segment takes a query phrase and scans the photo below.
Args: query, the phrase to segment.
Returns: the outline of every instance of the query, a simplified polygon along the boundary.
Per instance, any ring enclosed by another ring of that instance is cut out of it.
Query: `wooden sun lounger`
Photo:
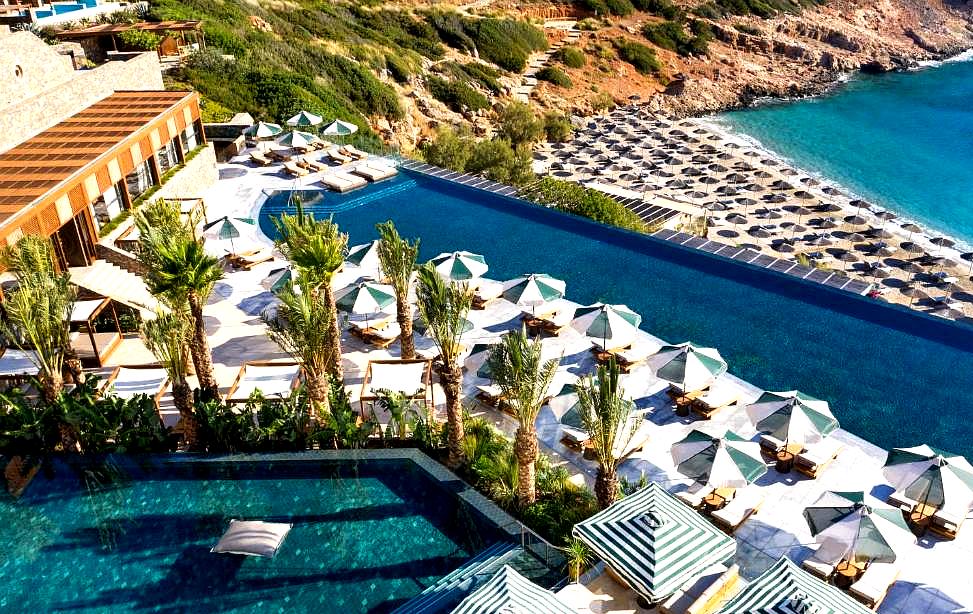
[[[876,610],[884,600],[888,592],[899,576],[899,568],[893,564],[876,562],[869,565],[863,574],[848,590],[851,596],[871,609]]]
[[[248,401],[254,390],[261,390],[267,400],[282,400],[288,397],[300,385],[301,373],[298,362],[290,361],[278,362],[272,361],[247,361],[240,368],[224,399],[228,403],[244,403]],[[259,372],[261,368],[272,371],[279,376],[282,371],[293,373],[293,377],[287,382],[285,387],[281,387],[280,382],[276,382],[278,390],[261,389],[259,382],[246,383],[246,379]]]
[[[274,258],[272,249],[267,248],[263,248],[254,251],[230,255],[227,258],[232,267],[239,269],[248,270],[259,264],[273,260]]]
[[[250,161],[260,166],[268,166],[273,164],[273,160],[272,160],[263,154],[259,152],[250,152],[249,157]]]
[[[340,192],[346,192],[367,185],[367,181],[361,178],[341,172],[332,172],[321,177],[320,183],[333,190]]]
[[[888,496],[887,502],[891,505],[899,508],[906,513],[910,513],[918,505],[918,501],[912,499],[905,495],[905,493],[901,491],[897,491]]]
[[[695,483],[689,489],[675,493],[675,497],[684,503],[695,509],[701,508],[704,499],[713,492],[713,488],[705,484]]]
[[[845,446],[839,441],[830,437],[828,437],[818,443],[808,445],[805,450],[795,457],[794,469],[811,478],[815,478],[834,461]]]
[[[784,447],[785,442],[774,437],[768,434],[761,434],[759,440],[761,452],[764,456],[772,459],[776,459],[777,452]]]
[[[825,540],[812,555],[803,561],[801,565],[804,570],[821,579],[827,582],[834,573],[836,564],[841,560],[845,553],[845,549],[840,542],[832,540]]]
[[[293,176],[300,177],[308,175],[309,171],[305,168],[303,168],[296,163],[292,161],[288,161],[283,163],[283,168],[285,172]]]
[[[324,154],[334,161],[342,165],[350,163],[354,161],[354,159],[341,153],[337,148],[333,148],[325,151]]]
[[[756,513],[765,500],[764,494],[755,488],[740,489],[731,501],[724,507],[713,512],[712,517],[716,525],[731,535],[752,515]]]
[[[616,360],[622,372],[629,372],[635,367],[641,364],[659,348],[650,343],[637,341],[628,349],[615,353]]]
[[[350,332],[370,345],[383,349],[388,347],[398,339],[401,333],[401,330],[397,322],[393,322],[391,317],[385,320],[384,323],[379,323],[375,326],[363,327],[354,324],[349,328]]]
[[[501,297],[503,290],[503,284],[492,280],[481,280],[476,286],[474,294],[472,308],[479,310],[485,309],[486,306]]]
[[[291,159],[292,155],[291,150],[269,149],[263,154],[268,158],[281,162],[285,162]]]
[[[318,160],[310,159],[305,160],[308,169],[312,172],[322,172],[332,167]]]
[[[337,150],[344,155],[352,157],[360,160],[364,160],[368,158],[369,154],[356,148],[355,146],[349,144],[343,146]]]
[[[734,386],[718,380],[710,388],[706,393],[693,400],[691,404],[692,411],[703,419],[710,419],[719,412],[735,404],[739,401],[740,395],[739,390]]]
[[[499,407],[503,400],[502,390],[499,386],[493,385],[476,385],[477,392],[476,397],[478,400],[491,407]]]
[[[959,513],[951,513],[943,509],[939,509],[934,513],[929,529],[939,536],[950,540],[955,539],[960,528],[965,520],[965,515],[959,515]]]

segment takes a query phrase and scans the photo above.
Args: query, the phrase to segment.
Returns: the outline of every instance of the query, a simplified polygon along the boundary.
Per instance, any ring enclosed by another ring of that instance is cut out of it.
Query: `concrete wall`
[[[0,38],[0,90],[0,152],[5,151],[119,90],[164,90],[158,57],[155,52],[149,52],[119,56],[124,59],[110,61],[93,69],[73,71],[70,57],[61,55],[28,32],[18,32]],[[50,74],[54,80],[53,87],[43,88],[32,76],[30,82],[17,87],[17,96],[12,97],[8,94],[6,84],[14,81],[1,71],[8,70],[12,76],[17,65],[24,67],[23,74],[33,73],[38,70],[51,71],[41,73],[45,78]],[[10,40],[23,44],[23,48],[11,48]],[[32,57],[42,58],[40,64],[33,63]],[[66,65],[68,72],[61,72]]]
[[[157,198],[197,198],[202,196],[219,178],[216,166],[216,158],[212,144],[207,144],[204,149],[200,151],[177,173],[166,182],[151,198],[153,200]]]
[[[58,87],[72,79],[75,71],[70,57],[59,54],[55,48],[48,45],[30,32],[18,31],[0,37],[0,81],[3,85],[0,89],[0,113],[6,113],[6,107],[27,100],[44,92]]]

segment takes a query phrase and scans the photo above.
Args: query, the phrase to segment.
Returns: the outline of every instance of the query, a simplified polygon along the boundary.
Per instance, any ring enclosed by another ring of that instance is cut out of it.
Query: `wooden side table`
[[[777,451],[775,469],[780,473],[789,473],[793,468],[794,462],[797,454],[803,450],[803,445],[799,444],[789,444]]]
[[[703,499],[702,503],[706,509],[711,511],[720,509],[726,505],[728,501],[732,498],[735,492],[735,488],[717,488]]]
[[[835,568],[834,581],[836,586],[843,589],[849,588],[857,579],[863,570],[850,562],[846,561],[841,561]]]
[[[932,521],[933,516],[938,509],[934,506],[920,503],[915,506],[909,516],[909,522],[912,527],[915,534],[921,537],[928,529]]]

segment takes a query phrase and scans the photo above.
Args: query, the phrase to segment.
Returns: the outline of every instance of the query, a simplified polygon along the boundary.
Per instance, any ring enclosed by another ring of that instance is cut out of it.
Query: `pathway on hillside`
[[[567,35],[551,45],[548,49],[541,53],[533,54],[528,60],[528,65],[522,76],[521,85],[514,88],[512,94],[514,99],[521,102],[528,102],[532,93],[538,82],[536,75],[540,70],[550,64],[551,59],[556,52],[565,45],[576,43],[580,37],[580,32],[576,27],[577,23],[573,20],[545,20],[544,29],[566,30]]]

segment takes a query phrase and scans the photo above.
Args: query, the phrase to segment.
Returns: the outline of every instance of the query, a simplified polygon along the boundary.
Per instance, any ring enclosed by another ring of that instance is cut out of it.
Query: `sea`
[[[858,75],[836,86],[829,94],[804,99],[769,101],[748,109],[724,113],[712,118],[715,123],[749,138],[801,168],[835,182],[857,196],[921,225],[932,235],[944,234],[958,240],[960,245],[973,250],[973,62],[969,53],[941,63],[933,63],[914,70],[876,75]]]

